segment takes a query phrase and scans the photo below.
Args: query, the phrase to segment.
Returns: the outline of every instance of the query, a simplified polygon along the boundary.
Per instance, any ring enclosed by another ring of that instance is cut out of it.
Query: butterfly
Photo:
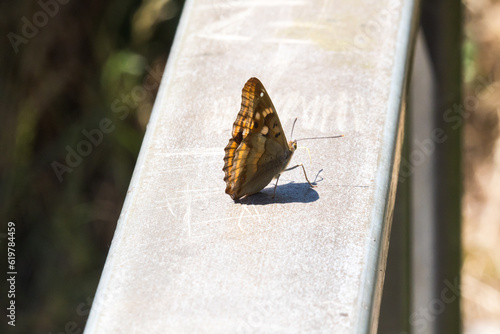
[[[247,81],[242,91],[242,99],[241,108],[233,125],[232,136],[225,148],[224,165],[223,169],[225,173],[224,180],[226,184],[225,192],[234,200],[257,193],[269,184],[273,178],[277,179],[274,191],[275,195],[277,183],[282,172],[302,166],[307,181],[311,187],[316,187],[307,178],[304,168],[301,164],[288,169],[286,168],[297,148],[297,140],[287,142],[279,117],[268,94],[260,80],[254,77]]]

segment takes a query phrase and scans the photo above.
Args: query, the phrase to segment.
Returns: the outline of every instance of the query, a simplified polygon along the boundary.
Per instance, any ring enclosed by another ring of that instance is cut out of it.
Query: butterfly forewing
[[[285,168],[293,152],[289,148],[280,121],[270,98],[261,82],[256,78],[250,78],[243,88],[241,108],[233,125],[232,137],[225,149],[224,166],[223,171],[225,172],[226,192],[234,199],[253,194],[261,190],[276,176]]]

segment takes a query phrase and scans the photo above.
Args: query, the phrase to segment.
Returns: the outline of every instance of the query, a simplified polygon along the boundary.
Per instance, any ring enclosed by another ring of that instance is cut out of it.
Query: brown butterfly
[[[274,192],[281,173],[301,166],[307,181],[311,187],[316,187],[308,180],[303,166],[299,165],[286,169],[297,146],[297,140],[287,142],[283,129],[276,111],[270,98],[262,83],[256,78],[249,78],[242,91],[242,99],[241,108],[233,125],[232,136],[225,149],[224,164],[223,171],[225,172],[226,192],[234,200],[257,193],[269,184],[273,178],[277,179]]]

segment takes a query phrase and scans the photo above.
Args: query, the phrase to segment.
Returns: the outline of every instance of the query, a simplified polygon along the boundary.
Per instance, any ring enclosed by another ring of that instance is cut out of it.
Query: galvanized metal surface
[[[155,106],[87,325],[85,333],[297,332],[367,332],[376,322],[381,284],[379,272],[383,273],[392,211],[393,176],[399,166],[395,159],[401,126],[399,121],[408,56],[411,20],[414,10],[412,1],[199,1],[186,3],[173,49]],[[275,199],[271,199],[272,184],[261,193],[235,204],[224,192],[222,157],[240,104],[241,88],[251,76],[259,77],[273,100],[288,137],[294,117],[299,117],[294,133],[296,137],[344,134],[345,138],[305,142],[311,153],[311,160],[305,150],[296,151],[291,163],[304,163],[310,177],[317,180],[318,188],[311,189],[305,181],[300,168],[282,175]]]

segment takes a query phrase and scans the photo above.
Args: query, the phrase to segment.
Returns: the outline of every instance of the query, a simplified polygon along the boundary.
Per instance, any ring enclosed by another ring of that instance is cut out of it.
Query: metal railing
[[[301,332],[365,333],[377,330],[405,122],[405,100],[419,10],[414,1],[373,2],[367,7],[356,2],[320,1],[221,1],[199,0],[186,3],[158,96],[87,325],[85,333],[173,333],[212,332],[216,333]],[[224,191],[223,156],[240,106],[242,86],[251,77],[259,77],[275,106],[287,137],[294,119],[299,117],[294,132],[297,137],[344,135],[342,139],[312,141],[307,143],[310,155],[304,150],[296,151],[291,163],[302,163],[318,187],[311,188],[304,179],[301,168],[282,174],[273,199],[273,182],[259,194],[234,202]]]

